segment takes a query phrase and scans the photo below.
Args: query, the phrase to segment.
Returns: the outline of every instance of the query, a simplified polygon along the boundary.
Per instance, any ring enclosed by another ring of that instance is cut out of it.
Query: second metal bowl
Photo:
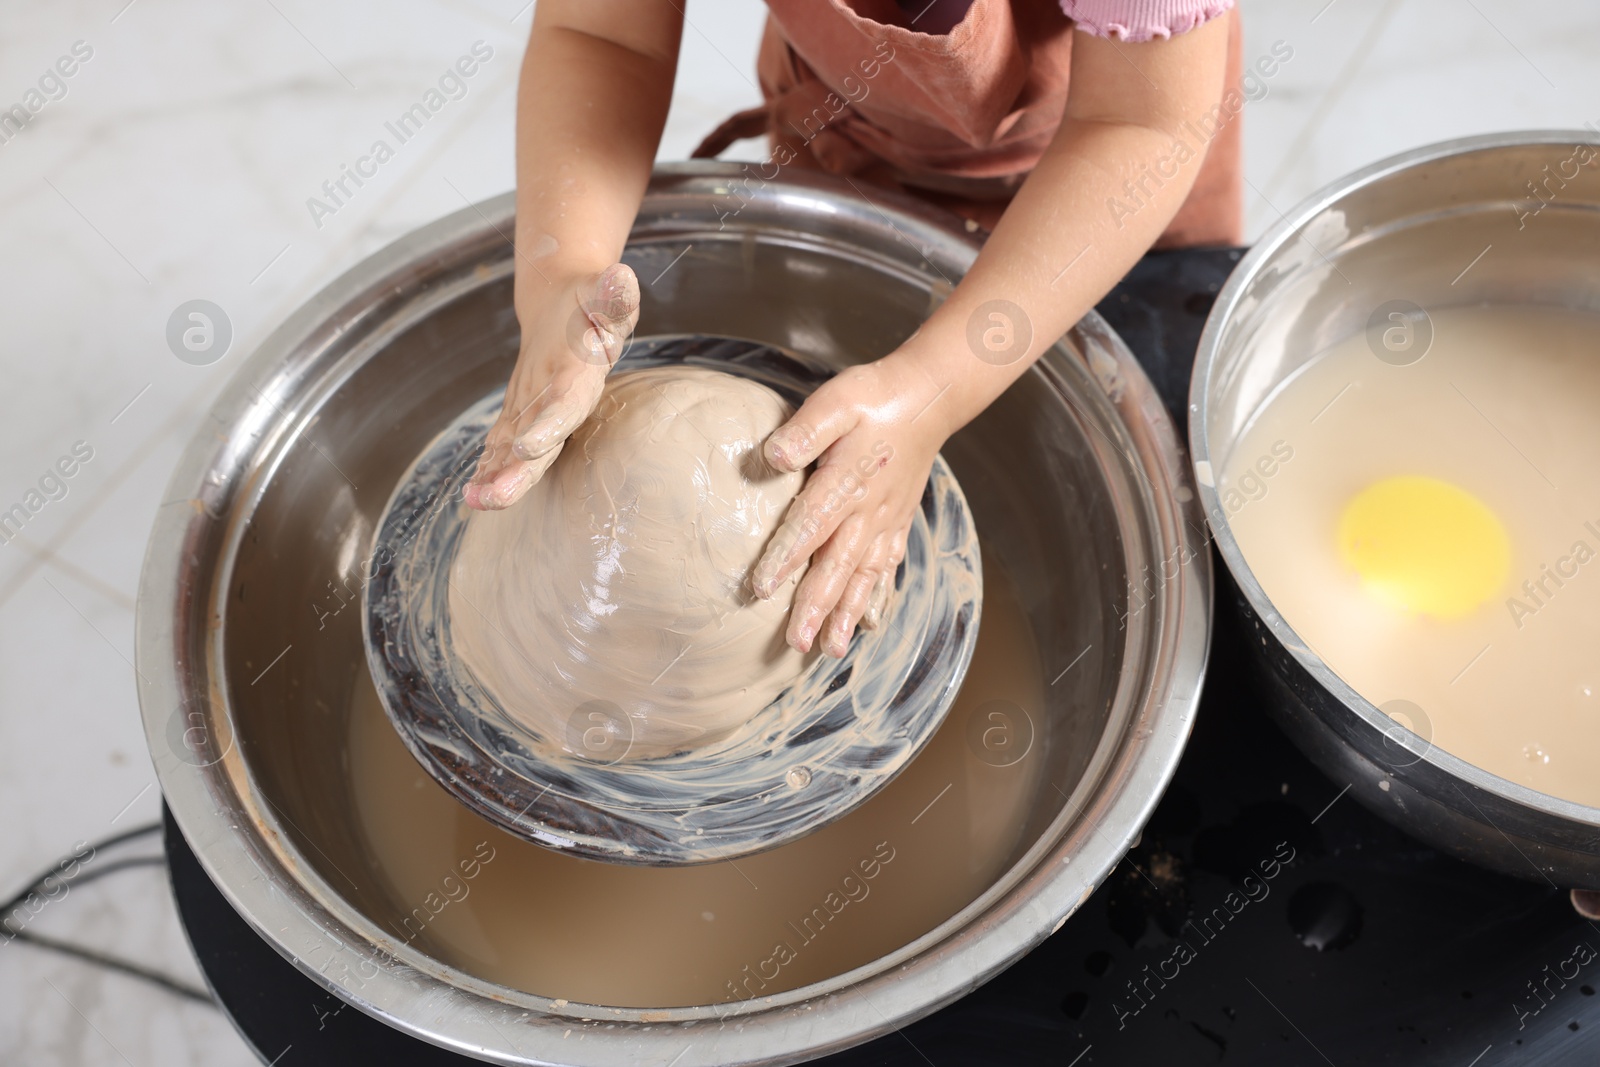
[[[1214,483],[1236,439],[1269,395],[1329,345],[1362,331],[1375,310],[1396,299],[1427,308],[1490,303],[1545,306],[1600,313],[1600,166],[1595,163],[1596,136],[1588,131],[1546,131],[1473,137],[1429,146],[1377,163],[1322,190],[1289,212],[1243,259],[1217,298],[1200,343],[1190,394],[1190,441],[1203,505],[1219,550],[1235,580],[1234,596],[1285,730],[1330,776],[1381,817],[1464,860],[1565,887],[1600,887],[1600,809],[1550,796],[1495,776],[1437,747],[1425,720],[1401,725],[1348,685],[1314,653],[1274,607],[1236,541]]]

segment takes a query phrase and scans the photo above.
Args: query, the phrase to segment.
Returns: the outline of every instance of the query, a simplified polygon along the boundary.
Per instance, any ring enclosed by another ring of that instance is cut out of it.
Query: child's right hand
[[[640,295],[636,277],[630,267],[617,263],[597,274],[554,281],[544,295],[517,306],[522,330],[522,347],[509,383],[504,405],[489,433],[476,471],[463,493],[468,506],[482,510],[502,509],[518,501],[555,461],[569,435],[589,416],[600,398],[606,376],[619,357],[638,319]]]

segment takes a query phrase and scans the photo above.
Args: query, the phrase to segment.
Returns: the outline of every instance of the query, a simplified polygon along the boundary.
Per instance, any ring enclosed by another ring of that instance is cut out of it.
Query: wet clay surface
[[[621,714],[631,722],[608,759],[660,756],[726,735],[764,708],[797,679],[807,660],[782,640],[799,574],[766,601],[750,595],[748,575],[804,481],[803,473],[776,472],[761,458],[760,444],[793,410],[781,397],[760,383],[706,368],[679,366],[619,373],[610,379],[594,414],[574,434],[543,478],[511,509],[472,513],[452,568],[450,591],[451,634],[461,659],[502,707],[534,734],[572,755],[594,757],[583,740]],[[579,709],[599,694],[616,710],[593,727]]]

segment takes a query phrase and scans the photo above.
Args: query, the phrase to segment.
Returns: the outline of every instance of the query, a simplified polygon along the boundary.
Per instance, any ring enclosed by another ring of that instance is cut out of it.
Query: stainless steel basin
[[[1591,131],[1544,131],[1472,137],[1429,146],[1377,163],[1318,192],[1288,213],[1243,259],[1219,295],[1200,342],[1190,396],[1190,441],[1205,512],[1234,583],[1232,587],[1281,723],[1303,750],[1368,808],[1421,839],[1471,862],[1566,887],[1600,887],[1600,809],[1549,796],[1488,773],[1435,746],[1425,721],[1402,724],[1386,715],[1332,672],[1273,608],[1231,531],[1210,475],[1224,468],[1232,443],[1270,392],[1332,343],[1365,330],[1374,311],[1396,300],[1427,308],[1486,303],[1527,304],[1600,312],[1600,159],[1578,162],[1600,139]]]
[[[137,650],[145,728],[168,804],[211,877],[263,938],[340,997],[416,1036],[496,1063],[695,1064],[789,1063],[881,1035],[971,990],[1059,927],[1106,875],[1142,827],[1176,764],[1195,712],[1207,649],[1212,574],[1187,465],[1166,413],[1122,343],[1092,314],[944,451],[969,497],[986,549],[1021,585],[1049,688],[1046,771],[1009,869],[967,907],[897,951],[838,977],[757,1001],[655,1010],[564,1003],[486,982],[400,942],[371,917],[384,905],[354,829],[344,747],[350,693],[364,680],[358,595],[376,519],[404,466],[447,421],[507,376],[519,339],[511,304],[512,200],[509,194],[439,221],[381,251],[324,290],[253,353],[182,458],[153,532],[139,599]],[[766,183],[728,165],[669,168],[655,177],[626,252],[644,284],[642,332],[719,334],[773,343],[840,367],[882,355],[914,331],[975,256],[975,245],[954,221],[918,205],[808,176]]]

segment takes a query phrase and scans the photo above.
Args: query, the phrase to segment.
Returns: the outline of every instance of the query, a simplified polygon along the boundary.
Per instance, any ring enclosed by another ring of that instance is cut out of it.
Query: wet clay
[[[1431,311],[1433,343],[1421,360],[1398,366],[1382,362],[1360,334],[1320,355],[1267,400],[1229,455],[1217,486],[1245,560],[1284,619],[1353,689],[1435,746],[1503,778],[1567,800],[1600,806],[1600,467],[1600,316],[1534,307],[1470,307]],[[1371,526],[1374,506],[1389,506],[1395,524],[1365,548],[1376,553],[1424,530],[1407,573],[1397,573],[1392,560],[1345,559],[1340,546],[1364,499]],[[1469,522],[1486,532],[1452,555]],[[1391,750],[1397,767],[1419,758],[1397,746]],[[1387,485],[1389,498],[1362,496]]]
[[[369,865],[378,872],[393,911],[371,916],[396,939],[477,977],[576,1004],[652,1007],[726,1003],[772,994],[828,978],[888,954],[937,926],[985,891],[1012,861],[1026,818],[1043,784],[1047,724],[1044,688],[1035,641],[1009,577],[994,555],[985,550],[982,627],[963,689],[938,733],[902,774],[860,808],[805,838],[739,861],[680,868],[629,867],[561,855],[507,834],[459,804],[420,768],[389,724],[364,673],[358,681],[351,712],[349,763],[354,805]],[[985,745],[1000,728],[1020,745],[1000,759]]]
[[[724,737],[774,700],[802,671],[809,659],[788,647],[782,637],[799,576],[793,577],[768,601],[751,596],[747,577],[804,481],[804,474],[776,472],[761,458],[760,445],[793,411],[777,393],[751,380],[705,368],[678,365],[613,375],[593,415],[574,433],[553,466],[517,506],[471,515],[450,577],[451,634],[457,653],[480,683],[511,716],[548,743],[581,757],[590,720],[608,727],[620,711],[630,722],[624,759],[662,756]]]

